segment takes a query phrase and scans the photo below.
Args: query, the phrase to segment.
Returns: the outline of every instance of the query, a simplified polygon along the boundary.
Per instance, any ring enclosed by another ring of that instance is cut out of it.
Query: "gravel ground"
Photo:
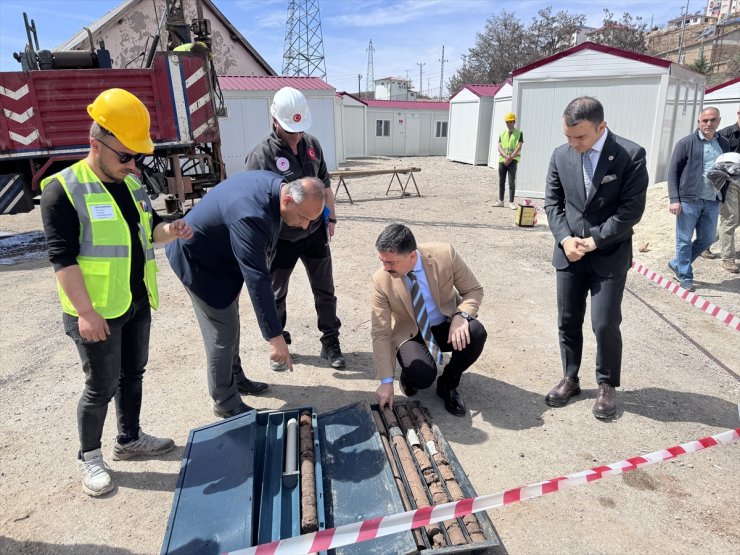
[[[354,205],[339,193],[337,233],[332,245],[347,370],[335,372],[319,356],[319,337],[305,271],[296,271],[288,301],[290,329],[298,358],[294,373],[271,373],[265,343],[261,340],[247,295],[243,296],[242,358],[251,377],[272,384],[266,394],[245,399],[258,408],[280,409],[313,405],[321,413],[360,400],[373,400],[374,384],[369,333],[369,276],[379,266],[372,245],[385,224],[398,220],[410,226],[420,241],[445,240],[454,243],[486,289],[480,316],[490,336],[481,360],[464,377],[460,389],[470,413],[461,419],[448,414],[432,389],[418,394],[453,447],[479,495],[592,468],[737,427],[740,392],[739,334],[632,271],[628,277],[623,309],[624,362],[619,414],[615,422],[599,422],[590,414],[596,388],[592,369],[594,341],[586,331],[582,395],[564,408],[554,409],[544,404],[544,394],[561,376],[556,324],[555,274],[549,260],[553,242],[542,213],[535,228],[517,228],[512,210],[493,207],[495,170],[430,158],[371,158],[351,161],[351,168],[421,166],[416,178],[423,197],[384,196],[388,176],[349,180]],[[75,413],[83,378],[75,348],[63,332],[52,270],[44,259],[0,266],[0,513],[0,553],[149,554],[160,550],[188,430],[213,421],[205,380],[202,344],[190,302],[159,248],[161,307],[154,316],[142,420],[145,431],[175,438],[178,449],[156,460],[113,462],[109,455],[115,435],[113,410],[106,424],[103,447],[118,487],[113,493],[95,500],[82,493],[74,460],[78,448]],[[577,488],[495,510],[489,514],[511,554],[740,553],[739,448],[733,443]],[[647,241],[649,250],[634,257],[663,275],[673,248],[673,221],[668,212],[665,185],[650,188],[648,208],[636,231],[635,246]],[[723,308],[740,314],[740,277],[723,271],[718,261],[698,260],[695,267],[697,294]],[[40,213],[0,217],[0,234],[41,230]]]

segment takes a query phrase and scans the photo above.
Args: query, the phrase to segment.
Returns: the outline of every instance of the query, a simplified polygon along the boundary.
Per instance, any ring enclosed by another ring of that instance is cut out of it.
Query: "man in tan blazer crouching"
[[[391,224],[385,228],[376,241],[376,249],[383,268],[374,273],[371,293],[373,358],[380,385],[375,392],[380,407],[393,405],[395,364],[396,358],[401,365],[400,390],[408,397],[415,395],[418,390],[430,387],[437,377],[437,365],[442,363],[442,352],[452,352],[451,357],[437,381],[437,393],[444,401],[446,410],[454,415],[461,416],[467,413],[463,400],[457,390],[461,376],[479,357],[483,349],[487,335],[484,327],[476,318],[483,296],[483,289],[473,274],[449,243],[431,243],[418,245],[410,229],[402,224]]]

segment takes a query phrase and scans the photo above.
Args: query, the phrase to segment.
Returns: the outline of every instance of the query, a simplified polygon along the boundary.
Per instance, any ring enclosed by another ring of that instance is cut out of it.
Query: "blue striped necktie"
[[[584,177],[584,181],[586,198],[588,199],[590,193],[593,186],[593,182],[592,182],[594,171],[593,165],[590,156],[594,151],[593,149],[588,149],[582,156],[582,161]]]
[[[411,282],[410,292],[415,315],[422,337],[435,361],[440,365],[442,361],[442,353],[433,336],[428,314],[424,305],[424,300],[416,276],[412,270],[407,275]]]

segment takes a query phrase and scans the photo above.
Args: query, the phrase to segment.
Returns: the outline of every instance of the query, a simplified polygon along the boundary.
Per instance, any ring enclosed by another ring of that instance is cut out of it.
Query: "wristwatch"
[[[466,312],[462,311],[458,311],[452,316],[460,316],[469,322],[473,320],[475,319]]]

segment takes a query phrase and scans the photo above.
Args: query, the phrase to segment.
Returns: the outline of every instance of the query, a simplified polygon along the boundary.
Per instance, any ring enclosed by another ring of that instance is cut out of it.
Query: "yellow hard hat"
[[[126,147],[132,151],[139,153],[151,154],[155,149],[149,133],[150,125],[150,115],[144,104],[135,96],[124,89],[112,88],[100,93],[93,103],[87,106],[87,110],[92,119],[112,134]]]
[[[505,122],[516,121],[516,116],[514,113],[510,112],[506,114],[504,118]]]

